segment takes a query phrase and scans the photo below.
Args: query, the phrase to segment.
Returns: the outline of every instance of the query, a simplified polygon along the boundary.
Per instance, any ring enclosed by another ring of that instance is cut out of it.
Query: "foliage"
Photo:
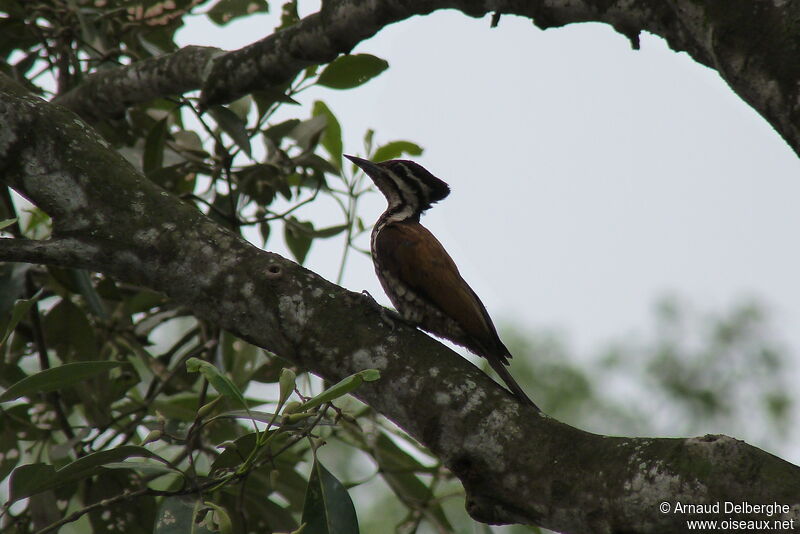
[[[701,313],[674,297],[660,299],[655,307],[652,331],[640,338],[628,336],[586,359],[570,353],[563,342],[551,335],[523,336],[513,331],[504,334],[513,353],[535,360],[535,371],[524,367],[515,374],[529,381],[546,411],[561,421],[597,432],[627,435],[694,435],[708,433],[723,433],[737,436],[773,449],[789,443],[792,405],[796,398],[787,375],[790,367],[787,353],[773,337],[764,307],[754,302],[743,302],[723,314]]]
[[[155,293],[83,271],[5,263],[0,266],[0,334],[2,403],[0,479],[6,480],[2,525],[18,532],[47,532],[71,523],[81,531],[170,532],[293,531],[307,521],[306,532],[358,532],[354,513],[341,513],[342,506],[353,508],[346,489],[313,453],[346,420],[349,435],[360,436],[358,423],[332,403],[377,374],[361,372],[313,396],[300,393],[317,389],[317,384],[285,367],[280,359],[213,327]],[[130,108],[125,117],[92,124],[106,139],[136,165],[147,177],[233,231],[263,244],[280,233],[297,261],[303,263],[314,241],[339,236],[344,242],[340,273],[355,239],[368,229],[358,216],[358,201],[371,187],[353,167],[343,168],[342,129],[333,111],[320,100],[307,112],[295,99],[312,86],[354,89],[388,68],[386,61],[367,54],[340,57],[326,66],[312,66],[291,82],[200,113],[191,98],[167,98]],[[220,25],[269,7],[266,1],[204,0],[102,2],[83,0],[73,2],[1,0],[0,11],[0,68],[46,100],[79,86],[90,74],[177,50],[174,34],[190,16],[204,16]],[[0,204],[0,230],[16,237],[43,239],[51,233],[49,217],[6,189]],[[304,207],[326,197],[341,208],[342,221],[323,228],[304,218]],[[365,156],[389,158],[422,150],[410,141],[373,145],[373,132],[366,132]],[[283,5],[279,30],[298,22],[296,1]]]
[[[460,487],[444,467],[398,429],[347,395],[364,381],[379,379],[374,371],[361,372],[335,385],[322,384],[273,355],[203,321],[156,293],[84,271],[23,264],[0,264],[0,473],[3,529],[12,532],[159,532],[345,532],[385,532],[388,517],[398,532],[455,532],[470,528]],[[340,281],[355,242],[368,228],[359,217],[359,200],[371,189],[354,167],[343,164],[342,125],[322,100],[307,109],[297,106],[302,93],[314,85],[340,90],[354,89],[388,68],[384,60],[364,54],[340,57],[327,65],[310,67],[290,82],[199,113],[192,98],[162,99],[129,109],[125,117],[92,125],[150,179],[239,235],[264,245],[281,237],[297,261],[303,263],[316,240],[341,237]],[[657,341],[639,346],[621,345],[594,364],[578,364],[558,341],[524,336],[511,343],[516,362],[536,362],[516,369],[545,410],[560,418],[592,427],[599,418],[620,422],[621,431],[642,433],[648,418],[629,401],[605,401],[598,387],[632,371],[697,430],[708,420],[735,420],[735,391],[743,373],[754,376],[752,397],[776,427],[785,420],[790,400],[786,388],[776,387],[785,360],[766,340],[757,308],[747,308],[717,322],[695,348],[685,346],[681,310],[660,313]],[[263,0],[142,0],[120,1],[0,0],[0,68],[46,100],[77,86],[92,73],[176,50],[175,32],[189,16],[206,16],[219,25],[270,7]],[[0,232],[40,240],[51,233],[49,216],[6,190],[0,200]],[[408,140],[376,144],[372,130],[364,134],[364,156],[377,160],[421,154],[421,148]],[[307,216],[306,208],[325,199],[340,207],[341,220],[324,226]],[[279,30],[298,22],[296,0],[282,5]]]

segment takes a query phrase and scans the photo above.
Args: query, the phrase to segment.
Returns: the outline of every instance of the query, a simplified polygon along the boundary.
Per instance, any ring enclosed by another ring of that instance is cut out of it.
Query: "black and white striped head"
[[[448,196],[450,192],[449,186],[443,181],[434,176],[420,165],[414,162],[406,160],[391,160],[378,163],[374,163],[358,157],[346,155],[346,157],[363,170],[373,181],[386,198],[388,202],[387,214],[391,213],[393,220],[405,220],[411,218],[418,218],[421,213],[430,208],[432,204],[441,200]]]

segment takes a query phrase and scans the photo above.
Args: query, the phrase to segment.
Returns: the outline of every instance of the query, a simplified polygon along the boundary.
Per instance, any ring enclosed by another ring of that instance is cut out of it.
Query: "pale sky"
[[[490,29],[488,18],[472,19],[452,10],[412,19],[388,27],[353,51],[380,56],[390,62],[390,69],[357,90],[322,89],[302,94],[305,117],[314,99],[324,99],[343,125],[346,152],[360,154],[364,130],[374,128],[378,142],[411,139],[426,148],[419,162],[450,185],[453,192],[422,219],[447,248],[498,324],[509,321],[524,329],[560,331],[575,351],[589,355],[611,340],[644,333],[652,321],[652,305],[660,295],[675,294],[702,311],[724,311],[746,298],[755,297],[767,305],[776,338],[800,354],[800,259],[795,234],[800,225],[800,165],[796,156],[768,123],[736,96],[716,73],[669,49],[663,39],[644,34],[639,52],[608,26],[589,23],[541,32],[528,20],[503,15],[498,28]],[[234,50],[271,33],[275,16],[253,17],[232,28],[194,25],[180,34],[182,44],[206,44]],[[380,302],[388,304],[367,257],[352,254],[344,285],[353,290],[367,289]],[[306,265],[331,281],[336,279],[341,242],[315,243]],[[386,205],[376,193],[362,212],[368,224],[374,221]],[[278,233],[274,230],[268,249],[283,252]],[[329,213],[318,226],[342,222]]]
[[[706,309],[721,308],[753,295],[769,303],[777,326],[795,348],[800,347],[799,254],[793,238],[800,223],[800,166],[797,158],[773,129],[730,90],[716,73],[667,48],[663,39],[644,34],[640,51],[632,51],[627,40],[605,25],[584,24],[541,32],[525,19],[504,15],[498,28],[455,12],[441,12],[392,25],[355,49],[388,59],[391,68],[359,89],[347,91],[321,90],[302,94],[302,104],[323,98],[343,122],[347,150],[359,153],[363,131],[374,127],[378,140],[411,139],[427,149],[418,161],[450,184],[454,192],[422,219],[444,243],[493,314],[533,328],[563,328],[581,349],[645,323],[654,298],[673,292]],[[237,48],[270,32],[273,17],[254,17],[235,28],[195,27],[181,33],[183,42]],[[345,284],[352,289],[366,288],[382,297],[368,260],[354,255]],[[328,278],[335,278],[339,245],[318,243],[312,249],[308,265]],[[367,221],[375,220],[385,203],[376,193],[364,213]]]

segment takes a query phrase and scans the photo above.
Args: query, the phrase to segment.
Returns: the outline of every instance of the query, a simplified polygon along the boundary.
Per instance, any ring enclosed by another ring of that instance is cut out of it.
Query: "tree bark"
[[[477,368],[425,334],[401,324],[386,324],[371,301],[337,286],[285,258],[255,248],[146,179],[72,113],[34,97],[0,73],[0,178],[54,218],[54,235],[48,240],[0,239],[0,260],[51,264],[88,269],[160,291],[206,319],[333,382],[362,369],[379,368],[382,380],[363,385],[355,394],[404,429],[444,462],[465,485],[469,514],[482,522],[534,524],[569,533],[685,531],[686,514],[659,512],[660,503],[778,503],[792,508],[771,518],[800,523],[800,468],[756,448],[725,436],[679,439],[625,438],[594,435],[560,423],[520,403]]]
[[[800,52],[800,6],[797,2],[757,0],[631,0],[627,1],[593,0],[497,0],[490,2],[479,0],[326,0],[321,11],[306,17],[298,23],[239,50],[225,53],[214,49],[187,49],[154,61],[145,66],[162,65],[162,70],[133,65],[102,73],[63,97],[61,102],[86,117],[119,115],[121,107],[191,90],[202,89],[201,102],[203,106],[228,103],[254,90],[281,87],[308,66],[328,62],[372,36],[388,25],[416,15],[424,15],[440,9],[457,9],[469,16],[480,17],[488,13],[518,15],[529,18],[542,30],[582,22],[606,22],[628,38],[637,49],[640,32],[646,31],[663,37],[674,51],[685,51],[696,61],[717,71],[735,93],[762,115],[796,152],[800,154]],[[102,94],[109,88],[115,88],[111,98]],[[172,82],[177,75],[181,84]]]

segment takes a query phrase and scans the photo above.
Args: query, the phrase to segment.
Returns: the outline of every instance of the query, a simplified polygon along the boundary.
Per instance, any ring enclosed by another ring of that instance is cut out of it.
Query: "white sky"
[[[716,73],[693,62],[686,54],[670,51],[662,39],[643,34],[642,50],[633,52],[627,40],[605,25],[583,24],[541,32],[526,19],[504,16],[497,29],[490,29],[488,19],[476,20],[450,10],[392,25],[355,49],[388,59],[391,68],[359,89],[347,91],[321,90],[302,94],[302,104],[323,98],[339,117],[346,135],[346,151],[358,152],[365,129],[375,128],[378,140],[411,139],[427,149],[419,161],[451,186],[453,193],[422,219],[446,246],[494,316],[534,328],[556,328],[565,331],[578,348],[588,348],[648,323],[654,298],[675,292],[703,309],[723,308],[752,295],[768,303],[780,333],[795,349],[800,347],[800,256],[793,237],[800,225],[800,165],[796,156],[764,120],[732,93]],[[274,26],[273,17],[253,17],[235,27],[193,26],[181,34],[182,42],[237,48],[268,34]],[[367,258],[353,255],[344,285],[355,290],[366,288],[386,303]],[[332,280],[337,275],[339,242],[315,243],[307,265]],[[373,221],[385,206],[376,193],[364,209],[365,220]]]
[[[777,337],[797,354],[800,347],[800,257],[795,236],[800,224],[800,165],[796,156],[773,129],[727,87],[718,74],[669,49],[661,38],[643,34],[640,52],[608,26],[589,23],[541,32],[529,20],[503,15],[498,28],[490,30],[488,17],[478,20],[450,10],[392,25],[354,49],[388,59],[391,68],[359,89],[347,91],[321,89],[301,95],[303,105],[322,98],[338,116],[346,135],[345,152],[360,153],[363,131],[374,127],[379,142],[409,138],[427,149],[418,161],[449,184],[454,192],[422,219],[444,244],[496,320],[539,331],[546,329],[562,331],[575,351],[595,353],[604,343],[646,330],[652,323],[651,307],[658,296],[676,294],[703,311],[726,310],[744,298],[756,297],[768,306]],[[272,32],[276,16],[252,18],[224,28],[195,23],[181,33],[181,44],[206,44],[235,50]],[[352,254],[344,285],[353,290],[368,289],[377,300],[387,304],[367,257]],[[341,242],[315,243],[306,266],[335,281]],[[370,224],[386,206],[376,193],[362,212]],[[281,252],[279,233],[273,230],[269,248]],[[318,226],[342,222],[332,217]]]

